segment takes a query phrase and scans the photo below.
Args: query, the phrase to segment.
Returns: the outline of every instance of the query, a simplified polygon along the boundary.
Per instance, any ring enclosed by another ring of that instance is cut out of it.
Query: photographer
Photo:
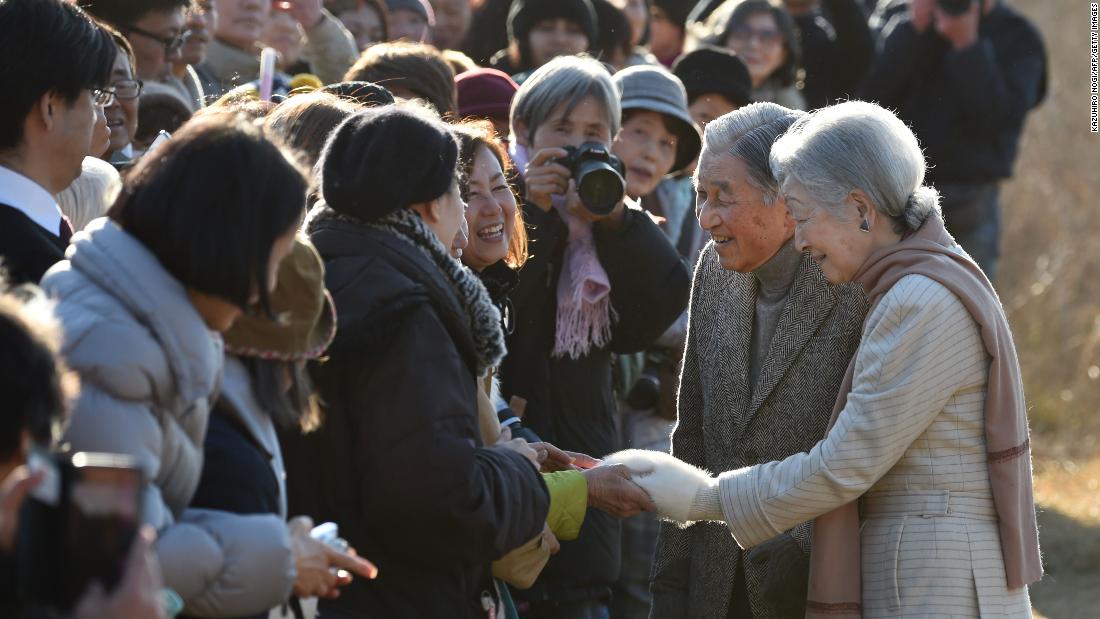
[[[1000,182],[1011,175],[1026,114],[1045,97],[1047,76],[1044,46],[1035,26],[999,0],[912,0],[907,13],[899,15],[886,28],[882,51],[865,83],[862,97],[899,111],[898,116],[913,128],[929,160],[936,163],[928,176],[940,192],[943,211],[949,231],[992,280],[995,276],[999,252],[1000,216],[999,196]]]
[[[561,448],[601,457],[617,449],[619,438],[613,418],[615,406],[612,390],[611,353],[633,353],[648,347],[675,319],[686,305],[689,282],[687,270],[667,238],[645,212],[625,203],[621,175],[618,196],[594,210],[582,202],[577,185],[586,193],[589,188],[577,178],[577,167],[598,171],[595,176],[609,177],[609,170],[622,163],[607,152],[620,126],[621,110],[617,91],[602,66],[591,59],[557,58],[533,73],[516,94],[511,115],[513,158],[518,169],[525,169],[523,217],[530,227],[530,258],[519,273],[519,281],[511,296],[516,313],[516,328],[507,341],[509,353],[501,367],[503,395],[539,436]],[[612,584],[618,577],[620,557],[620,524],[609,516],[590,509],[577,541],[564,543],[533,588],[519,596],[531,602],[533,616],[572,617],[605,610]]]

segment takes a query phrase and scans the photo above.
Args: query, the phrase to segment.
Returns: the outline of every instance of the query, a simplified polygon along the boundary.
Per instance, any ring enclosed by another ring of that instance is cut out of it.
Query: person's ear
[[[59,107],[62,103],[61,99],[55,91],[49,91],[41,96],[35,105],[33,111],[36,120],[40,122],[42,127],[48,131],[52,130],[55,126],[57,121],[57,115],[60,111]]]
[[[416,212],[424,221],[430,225],[440,221],[441,217],[441,206],[440,199],[436,199],[430,201],[412,204],[408,207]]]
[[[859,189],[854,189],[849,193],[848,197],[857,209],[858,218],[862,226],[865,221],[868,229],[873,228],[877,217],[877,211],[874,207],[872,202],[865,192]]]

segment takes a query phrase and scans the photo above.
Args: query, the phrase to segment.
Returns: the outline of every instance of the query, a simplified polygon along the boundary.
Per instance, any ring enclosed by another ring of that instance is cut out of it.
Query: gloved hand
[[[657,507],[657,512],[662,518],[683,523],[705,520],[724,521],[717,480],[704,471],[663,452],[633,449],[617,452],[604,459],[603,464],[625,464],[632,472],[634,481],[648,493]]]

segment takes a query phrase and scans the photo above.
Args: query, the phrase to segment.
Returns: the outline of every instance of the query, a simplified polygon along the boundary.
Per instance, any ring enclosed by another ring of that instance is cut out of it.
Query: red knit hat
[[[512,100],[519,86],[504,72],[489,68],[482,68],[462,73],[456,77],[456,82],[458,97],[458,111],[460,118],[473,117],[508,119]]]

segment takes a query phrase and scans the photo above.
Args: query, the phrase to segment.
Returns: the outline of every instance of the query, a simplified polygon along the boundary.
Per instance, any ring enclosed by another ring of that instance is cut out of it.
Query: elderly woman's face
[[[696,173],[697,213],[701,228],[710,235],[723,268],[740,272],[751,272],[770,260],[791,237],[794,225],[781,198],[770,205],[765,204],[763,192],[752,185],[747,164],[742,159],[723,153],[713,153],[704,148]]]
[[[576,147],[586,142],[594,141],[610,147],[612,136],[607,114],[603,105],[595,97],[586,97],[566,115],[565,104],[560,105],[541,125],[537,127],[532,138],[529,151],[533,153],[548,148]]]
[[[782,191],[786,205],[795,223],[795,240],[798,251],[808,252],[819,265],[826,278],[833,283],[850,282],[871,252],[869,235],[859,229],[859,215],[855,204],[846,202],[837,211],[825,206],[813,198],[799,182],[787,181]]]
[[[469,227],[469,243],[463,255],[463,261],[474,270],[479,271],[506,258],[508,253],[514,227],[517,207],[515,196],[496,157],[484,146],[479,146],[475,152],[474,162],[468,183],[466,221]]]
[[[663,115],[652,111],[645,110],[634,112],[623,124],[612,145],[612,152],[623,160],[626,170],[626,194],[637,199],[652,193],[664,177],[671,172],[676,160],[678,136],[667,128]]]

